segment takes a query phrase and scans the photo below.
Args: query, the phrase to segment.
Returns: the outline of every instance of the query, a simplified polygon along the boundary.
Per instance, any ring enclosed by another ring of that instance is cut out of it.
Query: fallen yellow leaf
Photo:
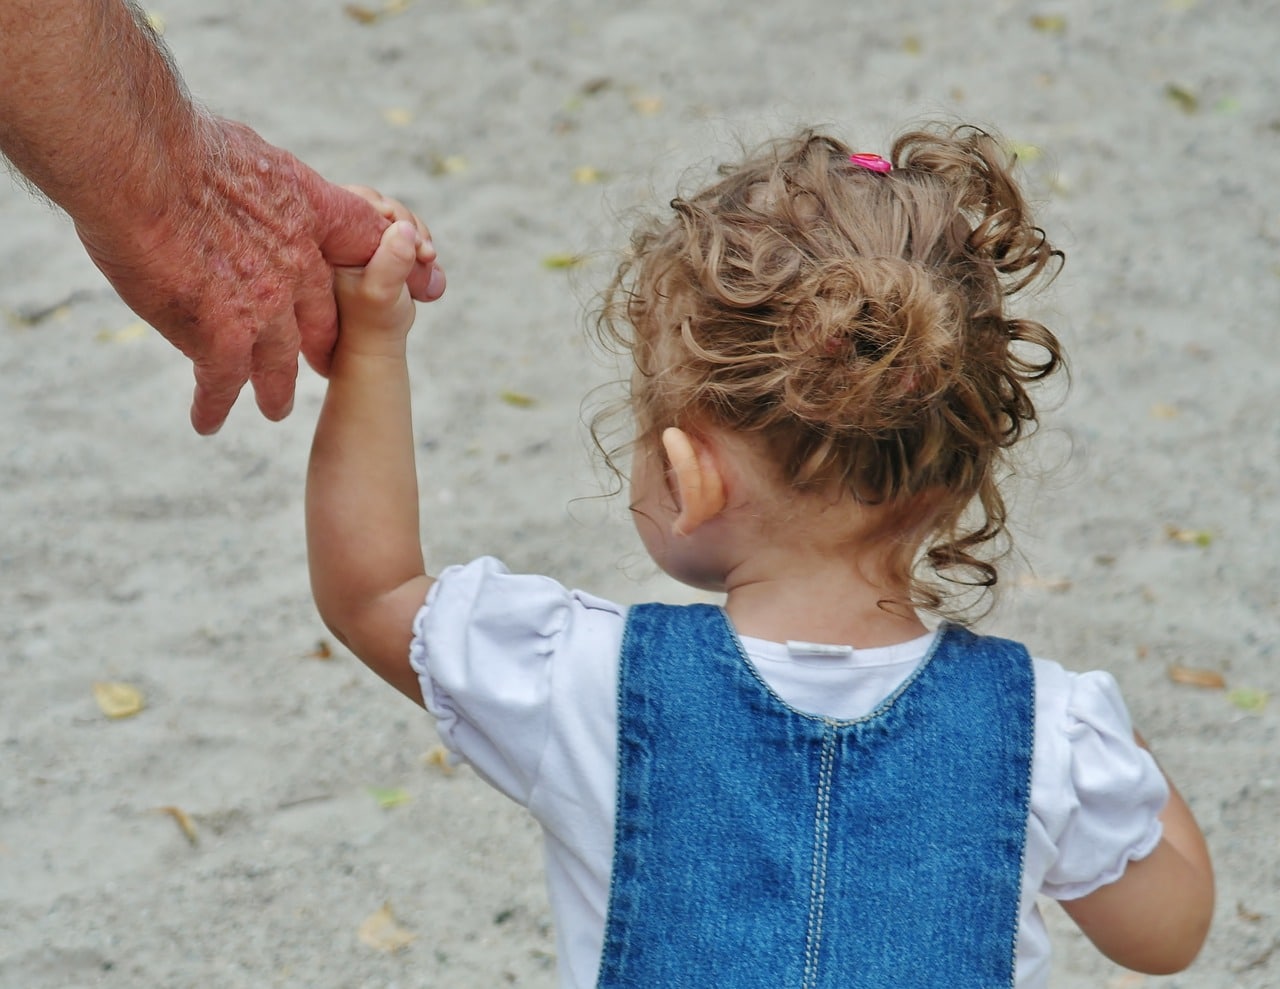
[[[1175,83],[1168,83],[1165,88],[1165,96],[1185,113],[1190,114],[1197,112],[1199,105],[1197,96],[1191,91]]]
[[[389,903],[385,903],[382,907],[367,917],[358,927],[357,936],[361,943],[376,950],[391,953],[402,951],[415,939],[416,935],[400,925],[394,916]]]
[[[191,845],[198,845],[198,835],[194,823],[188,814],[180,808],[176,806],[169,805],[156,808],[156,812],[170,815],[176,822]]]
[[[145,697],[139,689],[123,682],[95,682],[92,689],[96,701],[103,714],[112,719],[123,719],[137,714],[145,708]]]
[[[1169,678],[1176,683],[1206,689],[1225,689],[1225,681],[1223,675],[1212,670],[1188,667],[1175,664],[1169,668],[1168,673]]]
[[[117,343],[127,342],[140,339],[147,335],[149,327],[145,322],[139,320],[131,323],[115,331],[103,330],[96,336],[99,341]]]
[[[554,253],[543,258],[543,267],[552,270],[560,270],[574,268],[579,266],[586,260],[580,255],[569,253]]]
[[[434,175],[459,175],[468,171],[469,165],[465,157],[458,155],[441,156],[432,154],[429,171]]]
[[[1239,709],[1252,713],[1259,713],[1266,705],[1269,698],[1268,692],[1254,688],[1236,688],[1228,693],[1228,700]]]
[[[1166,526],[1166,534],[1168,538],[1174,541],[1186,544],[1192,544],[1202,547],[1208,547],[1212,542],[1213,537],[1211,532],[1207,530],[1198,530],[1183,528],[1171,524]]]
[[[369,791],[383,809],[390,809],[408,802],[412,799],[408,791],[402,788],[388,788],[370,787]]]
[[[1067,22],[1065,17],[1058,15],[1033,15],[1030,19],[1030,24],[1034,29],[1045,33],[1056,34],[1061,34],[1065,32],[1067,27]]]
[[[593,166],[581,166],[574,169],[572,175],[573,181],[579,184],[592,184],[601,181],[604,176],[602,172]]]
[[[505,403],[514,407],[523,408],[529,408],[537,405],[537,399],[532,396],[522,393],[508,390],[504,390],[499,395],[500,399]]]
[[[380,9],[375,9],[359,4],[351,3],[344,5],[343,11],[351,18],[364,25],[370,25],[386,17],[402,13],[410,6],[409,0],[387,0]]]
[[[425,753],[423,760],[426,765],[438,767],[444,775],[452,775],[454,771],[454,765],[449,751],[442,745],[436,745]]]
[[[631,106],[638,113],[643,116],[653,116],[661,112],[663,106],[663,102],[661,98],[656,96],[642,95],[638,95],[631,99]]]
[[[1017,160],[1024,163],[1029,163],[1041,158],[1043,153],[1039,147],[1028,143],[1016,142],[1010,142],[1009,149]]]
[[[358,4],[345,4],[343,10],[348,16],[359,23],[364,24],[371,24],[376,22],[380,18],[381,13]]]

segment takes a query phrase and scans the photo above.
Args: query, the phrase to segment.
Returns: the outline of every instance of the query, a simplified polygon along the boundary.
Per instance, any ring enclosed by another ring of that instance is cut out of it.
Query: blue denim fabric
[[[624,637],[619,688],[619,779],[613,873],[599,984],[600,989],[839,987],[846,989],[999,989],[1012,988],[1033,744],[1034,688],[1031,660],[1023,646],[944,625],[929,656],[899,690],[868,716],[846,723],[798,712],[776,697],[750,666],[724,613],[718,607],[645,605],[631,609]]]

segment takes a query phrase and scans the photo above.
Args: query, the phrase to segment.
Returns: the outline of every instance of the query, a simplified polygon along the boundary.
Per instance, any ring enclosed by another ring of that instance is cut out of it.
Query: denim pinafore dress
[[[630,609],[624,634],[619,683],[619,770],[614,858],[599,985],[601,989],[1003,989],[1013,985],[1033,743],[1034,687],[1031,661],[1024,647],[945,624],[924,662],[897,691],[866,717],[843,722],[795,711],[778,698],[753,670],[723,610],[710,606],[643,605]]]

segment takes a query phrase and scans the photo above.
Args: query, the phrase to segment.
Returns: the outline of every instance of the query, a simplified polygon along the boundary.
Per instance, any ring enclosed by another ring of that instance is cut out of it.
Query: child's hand
[[[362,268],[335,268],[335,292],[339,317],[339,348],[358,347],[371,343],[402,344],[414,320],[415,306],[405,281],[418,262],[432,264],[437,257],[428,230],[416,216],[400,203],[382,197],[371,188],[350,187],[362,195],[393,222],[384,232],[380,244],[367,265]]]

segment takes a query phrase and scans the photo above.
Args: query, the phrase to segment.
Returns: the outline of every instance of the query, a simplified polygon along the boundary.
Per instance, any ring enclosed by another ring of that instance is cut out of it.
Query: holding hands
[[[126,303],[193,361],[196,383],[191,418],[198,433],[214,432],[221,426],[245,382],[252,383],[259,408],[270,419],[282,419],[292,408],[299,351],[320,374],[327,374],[337,331],[332,270],[365,261],[392,219],[409,211],[397,204],[392,214],[373,190],[347,189],[330,183],[287,152],[268,144],[246,126],[215,118],[208,123],[217,133],[205,139],[221,153],[208,156],[208,175],[175,183],[174,187],[201,190],[198,195],[176,194],[160,216],[149,223],[99,225],[77,218],[77,229],[89,254]],[[444,292],[444,273],[433,267],[434,253],[423,253],[405,274],[413,297],[430,302]]]
[[[286,417],[292,406],[300,352],[321,375],[329,373],[337,330],[333,269],[367,263],[390,221],[411,216],[402,206],[388,213],[380,196],[331,184],[288,152],[270,144],[248,127],[206,112],[191,101],[160,39],[135,0],[98,0],[52,5],[36,0],[0,0],[0,156],[69,214],[90,257],[127,304],[193,361],[196,383],[190,419],[199,433],[218,430],[246,383],[252,384],[259,408],[270,420]],[[411,297],[428,302],[442,295],[445,280],[426,250],[407,275]]]
[[[406,338],[416,316],[410,281],[415,272],[426,269],[437,273],[439,294],[444,288],[443,271],[435,266],[436,254],[427,226],[401,203],[384,197],[368,187],[350,186],[349,190],[365,199],[383,217],[389,222],[372,257],[364,267],[340,267],[335,269],[334,286],[340,330],[338,346],[343,352],[402,357]]]

